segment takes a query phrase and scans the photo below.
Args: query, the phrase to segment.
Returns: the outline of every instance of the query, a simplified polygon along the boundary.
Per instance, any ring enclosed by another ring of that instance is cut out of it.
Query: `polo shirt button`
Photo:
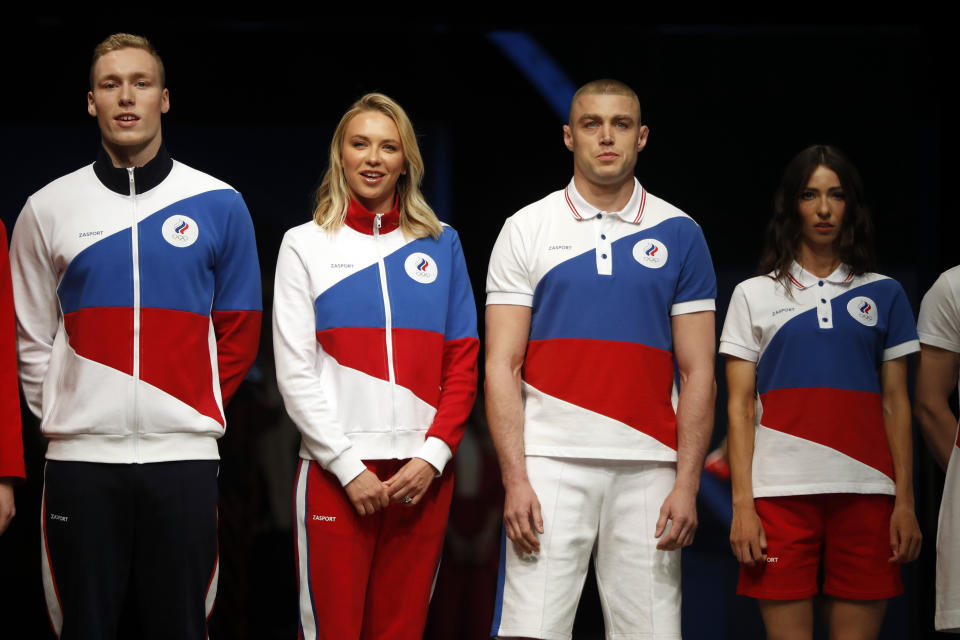
[[[598,213],[596,217],[599,219],[600,219],[604,216],[602,214]]]
[[[606,235],[605,234],[601,234],[601,239],[604,240],[606,239]]]
[[[607,259],[607,254],[602,254],[602,259]]]
[[[819,281],[819,286],[824,286],[824,282],[823,281]]]
[[[826,318],[822,318],[822,321],[825,323],[829,322],[828,321],[828,319]]]
[[[825,304],[826,302],[826,300],[821,298],[820,302]]]

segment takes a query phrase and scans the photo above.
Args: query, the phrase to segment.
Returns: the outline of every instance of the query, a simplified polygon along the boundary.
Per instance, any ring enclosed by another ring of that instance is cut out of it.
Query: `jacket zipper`
[[[140,426],[138,402],[140,371],[140,301],[139,248],[138,229],[138,220],[137,203],[134,172],[134,168],[127,168],[129,181],[133,220],[131,229],[132,245],[133,291],[133,366],[132,371],[134,383],[133,400],[133,420],[135,456],[137,463],[141,462],[139,442]]]
[[[374,227],[374,238],[377,251],[378,265],[385,316],[385,340],[387,353],[388,379],[390,383],[391,425],[391,448],[396,451],[396,414],[394,359],[392,337],[392,315],[385,266],[380,245],[380,233],[383,213],[376,213]]]

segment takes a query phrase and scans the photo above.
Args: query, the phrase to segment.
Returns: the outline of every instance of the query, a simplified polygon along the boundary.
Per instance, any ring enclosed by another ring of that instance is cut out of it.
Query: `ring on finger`
[[[405,504],[410,504],[413,502],[413,498],[412,498],[408,495],[407,495],[402,498],[402,502]]]

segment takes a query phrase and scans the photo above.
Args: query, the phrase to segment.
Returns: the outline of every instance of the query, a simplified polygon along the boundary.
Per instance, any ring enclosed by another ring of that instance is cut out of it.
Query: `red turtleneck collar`
[[[355,199],[351,198],[346,212],[345,221],[346,225],[355,230],[373,236],[376,214],[369,211]],[[398,207],[398,196],[395,196],[394,206],[390,211],[383,214],[381,221],[380,234],[388,233],[398,228],[400,219]]]

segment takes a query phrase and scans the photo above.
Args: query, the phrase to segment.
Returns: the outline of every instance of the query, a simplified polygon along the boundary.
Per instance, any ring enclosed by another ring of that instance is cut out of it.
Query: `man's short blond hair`
[[[599,79],[590,82],[580,87],[573,96],[571,103],[570,112],[568,116],[568,124],[572,124],[573,106],[581,95],[619,95],[631,98],[636,103],[638,123],[640,119],[640,101],[635,91],[628,85],[618,80],[612,79]]]
[[[90,68],[90,84],[91,90],[95,89],[94,69],[97,62],[103,55],[115,51],[128,48],[142,49],[152,55],[157,64],[160,86],[165,89],[165,70],[164,65],[157,51],[146,37],[127,33],[116,33],[109,36],[95,47]]]

